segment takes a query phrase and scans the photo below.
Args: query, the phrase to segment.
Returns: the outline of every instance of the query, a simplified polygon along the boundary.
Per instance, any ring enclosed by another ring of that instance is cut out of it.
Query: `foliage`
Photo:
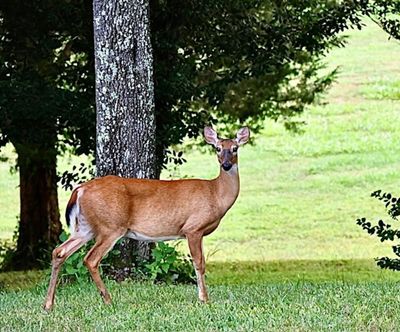
[[[149,263],[145,264],[148,273],[151,280],[155,282],[178,283],[189,283],[195,280],[193,264],[190,259],[177,251],[177,245],[171,246],[163,242],[158,242],[155,248],[152,249],[152,259]]]
[[[61,278],[62,282],[66,282],[71,283],[75,282],[82,283],[90,280],[90,274],[87,268],[84,264],[84,258],[94,243],[93,239],[73,254],[66,260],[62,266],[61,274]],[[119,250],[112,249],[106,256],[102,261],[100,265],[100,270],[108,265],[110,260],[114,256],[119,255]],[[67,240],[69,236],[67,232],[63,231],[60,236],[60,241],[63,242]]]
[[[171,246],[160,241],[152,250],[152,259],[148,262],[137,263],[131,276],[143,280],[149,279],[154,282],[179,283],[189,283],[195,281],[193,265],[190,259],[176,250],[177,245]],[[62,266],[61,277],[62,282],[66,282],[71,283],[75,282],[82,283],[90,280],[90,274],[84,263],[84,258],[94,243],[93,239],[69,257]],[[100,270],[108,271],[112,264],[113,257],[121,254],[118,249],[112,249],[104,258],[100,265]],[[63,242],[68,239],[68,234],[64,231],[60,236],[60,241]],[[112,275],[112,273],[107,273],[107,275]]]
[[[42,1],[2,1],[0,7],[0,91],[0,147],[9,141],[17,148],[28,150],[32,156],[44,149],[52,149],[57,148],[61,151],[65,151],[67,145],[74,147],[76,153],[88,153],[94,143],[94,97],[93,62],[91,54],[93,50],[90,34],[91,28],[90,19],[91,15],[90,4],[79,0],[57,2],[56,6],[52,0]]]
[[[283,119],[287,128],[296,130],[300,123],[291,119],[297,115],[301,114],[306,106],[316,101],[318,95],[327,89],[334,78],[335,70],[323,75],[318,71],[323,66],[321,59],[332,47],[341,46],[345,43],[338,33],[350,27],[361,27],[362,1],[275,1],[207,0],[197,1],[155,0],[151,2],[152,38],[154,52],[155,94],[159,151],[162,156],[168,146],[182,142],[185,136],[196,137],[206,122],[219,123],[220,129],[227,131],[240,124],[247,124],[254,132],[262,129],[262,120],[268,117],[275,120]],[[168,152],[162,160],[168,157]]]
[[[18,233],[18,227],[16,227],[13,233],[13,235],[11,239],[7,239],[1,240],[0,238],[0,271],[4,271],[11,263],[14,258],[16,250],[17,245]],[[17,217],[17,223],[19,222]]]
[[[11,239],[0,239],[0,271],[7,271],[12,270],[13,264],[18,258],[17,243],[19,236],[19,232],[20,230],[18,226],[19,221],[17,221],[17,226],[14,231]],[[47,267],[49,262],[51,259],[51,251],[48,247],[48,244],[40,243],[38,245],[40,249],[38,251],[36,256],[36,260],[35,267],[38,268],[43,269]]]
[[[94,158],[90,161],[89,159],[88,163],[82,163],[84,162],[79,163],[79,166],[73,165],[72,169],[64,171],[59,177],[59,182],[61,185],[61,187],[67,191],[72,191],[74,187],[78,184],[91,180],[95,177],[94,170]]]
[[[181,142],[185,136],[196,137],[205,123],[224,120],[235,125],[245,123],[257,131],[262,127],[261,120],[267,117],[285,120],[287,128],[298,128],[291,118],[301,113],[306,105],[313,103],[332,81],[334,72],[324,75],[317,74],[322,65],[321,58],[332,47],[343,45],[343,39],[337,35],[349,27],[360,27],[361,1],[273,1],[205,0],[199,1],[151,0],[152,38],[154,57],[154,72],[157,121],[157,136],[160,164],[175,159],[168,147]],[[1,143],[11,141],[15,144],[22,142],[33,153],[39,153],[37,146],[58,147],[62,152],[71,146],[76,153],[94,153],[94,85],[91,4],[81,0],[54,2],[48,1],[3,1],[0,10],[0,31],[3,36],[0,42],[1,119],[0,123]],[[25,31],[29,32],[29,38],[25,38]]]
[[[13,235],[11,239],[0,239],[0,271],[3,271],[10,263],[13,259],[16,249],[17,242],[18,236],[18,228],[17,226],[14,230]],[[18,217],[17,219],[17,224],[18,222]]]
[[[368,234],[377,236],[381,242],[388,241],[398,241],[400,238],[400,228],[394,228],[391,224],[384,222],[381,218],[374,226],[365,218],[357,218],[357,225],[361,226]],[[371,196],[376,198],[384,203],[387,213],[393,222],[397,222],[400,215],[400,198],[393,197],[391,193],[383,193],[379,190],[372,193]],[[400,259],[398,258],[381,257],[377,259],[377,265],[384,269],[400,270]],[[393,253],[398,257],[400,257],[400,243],[392,246]]]
[[[0,271],[2,271],[4,266],[7,266],[12,258],[14,253],[16,249],[16,243],[14,239],[6,239],[4,240],[0,240]]]
[[[400,41],[400,1],[396,0],[374,0],[367,2],[366,9],[368,14],[380,27],[392,37]]]

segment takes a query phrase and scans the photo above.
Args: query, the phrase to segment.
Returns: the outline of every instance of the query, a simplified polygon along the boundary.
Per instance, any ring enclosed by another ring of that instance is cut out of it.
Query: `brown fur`
[[[203,232],[210,224],[222,217],[234,202],[238,194],[239,186],[222,174],[216,180],[180,180],[170,181],[138,179],[126,179],[115,176],[108,176],[90,181],[80,187],[83,193],[79,203],[81,210],[89,224],[94,225],[96,235],[100,231],[115,232],[132,230],[141,233],[149,237],[160,237],[177,235],[185,237],[188,232]],[[223,201],[219,198],[224,195]]]

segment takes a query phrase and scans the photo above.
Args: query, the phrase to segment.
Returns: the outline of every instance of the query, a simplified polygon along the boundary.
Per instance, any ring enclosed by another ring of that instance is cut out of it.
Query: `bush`
[[[385,222],[381,219],[374,226],[365,218],[357,218],[357,225],[361,226],[368,234],[377,236],[381,242],[388,241],[395,241],[400,239],[400,229],[392,227],[392,225]],[[400,215],[400,198],[395,197],[390,193],[383,193],[379,190],[372,193],[371,196],[376,198],[384,203],[388,216],[395,222],[399,222],[398,218]],[[384,269],[396,270],[400,270],[400,259],[398,258],[381,257],[376,259],[378,266]],[[400,243],[392,246],[393,253],[398,257],[400,257]]]
[[[0,271],[4,270],[5,267],[8,266],[11,260],[16,249],[16,243],[13,238],[12,240],[7,239],[5,239],[0,240]]]
[[[63,283],[70,282],[76,282],[80,283],[89,280],[90,275],[88,269],[83,265],[83,260],[90,246],[90,242],[84,246],[77,251],[66,260],[62,267],[61,274],[61,279]],[[68,235],[64,230],[59,238],[62,243],[68,239]]]
[[[152,249],[152,261],[145,265],[146,271],[150,279],[154,282],[179,283],[193,283],[195,280],[195,275],[193,265],[191,260],[189,257],[182,254],[177,251],[177,244],[173,246],[163,242],[158,242],[155,248]]]
[[[90,275],[89,271],[84,264],[84,258],[89,250],[94,244],[93,239],[69,257],[65,262],[62,267],[61,274],[61,279],[63,283],[70,282],[76,282],[80,283],[90,280]],[[105,256],[100,265],[100,271],[109,265],[109,261],[112,256],[121,254],[117,249],[112,250]],[[59,237],[61,242],[67,241],[69,235],[65,231],[64,230]]]
[[[173,246],[160,242],[152,249],[152,260],[136,266],[131,275],[136,279],[140,279],[144,280],[148,279],[154,282],[177,283],[191,283],[195,281],[195,275],[193,266],[189,257],[184,255],[177,251],[177,244]],[[95,242],[91,241],[68,258],[63,265],[61,273],[61,278],[62,282],[84,282],[90,280],[90,274],[83,262],[85,256]],[[110,268],[113,256],[120,255],[119,250],[113,249],[105,256],[100,265],[101,272]],[[64,231],[60,236],[60,241],[65,242],[69,235]]]

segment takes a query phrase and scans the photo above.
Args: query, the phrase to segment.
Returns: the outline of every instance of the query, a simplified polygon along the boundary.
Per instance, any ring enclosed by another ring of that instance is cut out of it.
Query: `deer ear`
[[[244,127],[240,129],[239,130],[237,133],[236,142],[240,145],[242,145],[248,142],[250,136],[250,132],[248,128],[249,127]]]
[[[215,132],[213,128],[209,127],[205,127],[204,130],[204,136],[207,143],[216,146],[216,145],[218,141],[217,133]]]

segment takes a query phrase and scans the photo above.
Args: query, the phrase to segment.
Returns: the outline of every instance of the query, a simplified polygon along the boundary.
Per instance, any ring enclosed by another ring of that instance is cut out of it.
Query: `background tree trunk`
[[[10,264],[4,268],[7,269],[24,270],[34,268],[42,267],[44,263],[48,261],[47,257],[51,250],[59,241],[59,236],[62,230],[59,211],[57,191],[56,151],[36,151],[32,153],[24,145],[19,148],[17,146],[19,172],[20,176],[20,209],[19,234],[17,244],[17,249]]]
[[[96,149],[96,162],[97,176],[104,176],[110,174],[126,177],[141,178],[155,178],[157,174],[155,150],[155,122],[154,105],[153,62],[150,38],[149,15],[149,0],[124,0],[116,1],[94,0],[95,69],[96,73],[97,140]],[[122,253],[120,262],[116,262],[113,274],[117,279],[122,279],[128,276],[137,258],[140,262],[149,257],[150,253],[150,245],[125,238],[119,248]]]

